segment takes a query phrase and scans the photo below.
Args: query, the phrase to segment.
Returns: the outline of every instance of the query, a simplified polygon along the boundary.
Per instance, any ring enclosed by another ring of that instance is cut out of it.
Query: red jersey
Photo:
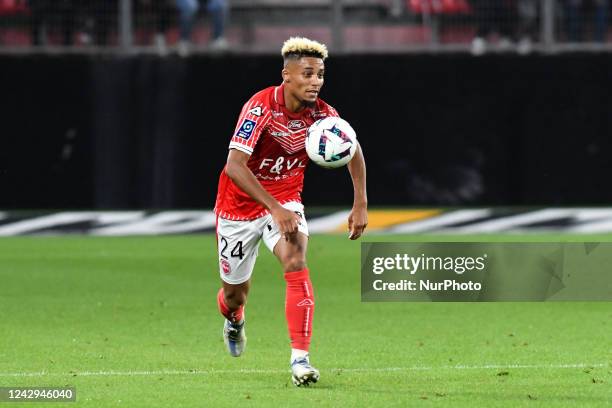
[[[304,172],[309,159],[305,150],[305,138],[308,127],[317,120],[330,116],[338,116],[335,109],[318,98],[314,108],[306,108],[297,114],[286,110],[284,99],[284,85],[264,89],[253,96],[243,107],[233,136],[229,145],[229,149],[237,149],[250,155],[247,165],[266,191],[272,195],[281,204],[294,201],[301,202],[301,194],[303,187]],[[268,211],[237,186],[227,175],[224,168],[220,176],[215,208],[215,213],[220,217],[232,220],[251,220],[266,215]]]

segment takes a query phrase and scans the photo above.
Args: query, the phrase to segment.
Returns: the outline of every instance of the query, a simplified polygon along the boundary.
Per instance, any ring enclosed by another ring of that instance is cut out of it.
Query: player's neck
[[[298,113],[305,109],[306,105],[296,98],[289,93],[285,87],[283,94],[284,93],[285,108],[290,112],[294,113]]]

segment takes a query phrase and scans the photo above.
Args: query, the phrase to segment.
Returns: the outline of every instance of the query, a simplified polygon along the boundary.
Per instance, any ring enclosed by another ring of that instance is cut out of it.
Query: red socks
[[[285,309],[291,343],[292,348],[308,351],[310,343],[314,310],[314,300],[312,283],[309,277],[309,270],[306,268],[300,271],[290,272],[285,272],[285,279],[287,283],[286,290],[286,294]]]
[[[236,323],[240,322],[243,318],[244,306],[240,306],[238,310],[231,312],[225,302],[224,297],[224,292],[222,287],[218,292],[217,299],[218,307],[221,314],[232,323]]]
[[[299,271],[285,273],[286,287],[286,293],[285,310],[291,344],[291,348],[307,351],[309,350],[310,341],[312,333],[312,324],[315,307],[313,289],[311,281],[309,277],[309,270],[306,268]],[[243,319],[244,311],[243,305],[236,311],[230,311],[224,300],[224,292],[222,287],[218,292],[217,299],[219,310],[224,317],[233,323],[238,323]]]

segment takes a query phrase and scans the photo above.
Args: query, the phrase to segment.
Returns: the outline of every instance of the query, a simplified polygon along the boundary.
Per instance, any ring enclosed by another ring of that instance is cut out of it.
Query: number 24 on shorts
[[[241,261],[244,257],[243,246],[243,242],[239,240],[230,251],[230,257],[238,257]],[[229,245],[227,239],[221,235],[220,240],[222,248],[220,252],[221,258],[228,259],[227,251]]]

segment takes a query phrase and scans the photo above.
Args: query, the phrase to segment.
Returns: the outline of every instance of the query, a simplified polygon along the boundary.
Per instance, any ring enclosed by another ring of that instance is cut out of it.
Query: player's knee
[[[239,289],[227,290],[224,291],[226,304],[231,310],[235,310],[246,303],[247,296],[245,292]]]
[[[290,272],[304,270],[302,269],[306,268],[306,263],[304,257],[300,256],[291,256],[283,260],[283,265],[285,273],[286,272]]]

